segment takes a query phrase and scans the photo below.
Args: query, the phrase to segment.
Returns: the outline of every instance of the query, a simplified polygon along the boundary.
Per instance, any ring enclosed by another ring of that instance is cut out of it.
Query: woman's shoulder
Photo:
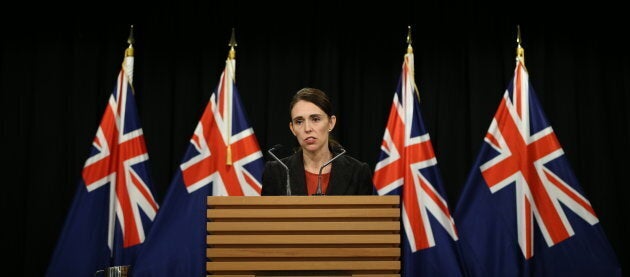
[[[286,165],[287,165],[291,164],[295,162],[296,156],[297,155],[293,154],[286,157],[280,158],[280,161]],[[270,160],[266,161],[265,166],[268,167],[283,167],[283,165],[278,161],[274,159],[272,160]]]
[[[350,155],[347,155],[347,154],[340,157],[340,160],[342,160],[349,165],[356,166],[368,166],[368,164],[367,163],[356,158]]]

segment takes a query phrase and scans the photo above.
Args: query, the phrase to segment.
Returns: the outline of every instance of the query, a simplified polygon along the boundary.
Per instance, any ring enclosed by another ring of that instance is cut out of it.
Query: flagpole
[[[231,129],[232,125],[231,122],[231,118],[232,114],[230,109],[232,105],[231,101],[232,99],[231,94],[230,97],[226,94],[227,100],[231,103],[226,104],[227,114],[226,119],[227,133],[226,138],[227,136],[227,146],[226,165],[232,165],[231,137]],[[235,38],[235,31],[233,27],[232,29],[231,38],[229,43],[230,49],[228,55],[228,63],[230,66],[235,57],[235,48],[237,45]],[[230,70],[232,72],[227,72],[231,78],[228,78],[230,83],[229,85],[232,86],[232,82],[235,80],[234,71]],[[229,68],[232,69],[232,67]]]
[[[122,70],[124,75],[122,80],[126,79],[130,86],[132,90],[132,94],[135,94],[133,89],[132,82],[133,78],[134,56],[134,51],[133,44],[135,40],[133,36],[133,25],[130,25],[130,31],[129,36],[127,40],[128,46],[125,50],[124,59],[122,65]],[[111,238],[110,266],[114,264],[113,258],[115,257],[116,243],[115,241],[116,237],[115,233],[116,225],[116,204],[117,194],[116,192],[118,184],[111,186],[109,207],[110,217],[109,233]],[[121,96],[118,100],[118,110],[123,102],[122,98],[125,96]],[[124,134],[120,133],[117,135],[121,136]],[[120,136],[117,141],[121,141]]]
[[[134,27],[131,23],[129,31],[129,35],[127,39],[128,46],[125,50],[123,65],[123,72],[131,89],[132,95],[135,95],[135,91],[133,87],[133,81],[135,53],[133,45],[135,43],[134,32]],[[116,249],[115,245],[115,225],[116,227],[115,221],[112,225],[113,231],[112,248],[112,257],[114,257],[114,253],[113,249]],[[112,205],[112,209],[114,220],[115,220],[116,214],[116,208],[115,201],[110,201],[110,203],[115,203]],[[114,195],[118,197],[116,192],[114,190]],[[121,131],[118,135],[122,135]],[[123,243],[124,245],[124,238]],[[112,263],[113,266],[113,260]]]

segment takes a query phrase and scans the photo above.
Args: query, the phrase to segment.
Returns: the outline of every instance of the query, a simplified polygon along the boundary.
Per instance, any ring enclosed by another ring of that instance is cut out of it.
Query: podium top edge
[[[376,205],[400,205],[400,196],[396,195],[386,195],[382,196],[374,195],[348,195],[344,196],[338,195],[330,196],[207,196],[207,205],[259,205],[263,204],[268,205],[289,205],[293,206],[298,205],[359,205],[363,204]]]

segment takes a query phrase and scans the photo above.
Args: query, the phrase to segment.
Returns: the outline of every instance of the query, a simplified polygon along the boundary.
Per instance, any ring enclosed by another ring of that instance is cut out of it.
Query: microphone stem
[[[330,164],[336,159],[345,153],[346,151],[345,149],[341,149],[341,152],[320,167],[318,177],[318,182],[316,192],[315,191],[314,195],[323,195],[321,186],[322,172],[323,168]]]
[[[317,187],[316,191],[314,195],[322,195],[321,187],[322,171],[325,166],[325,165],[321,167],[320,168],[318,176],[318,180]]]
[[[291,196],[291,191],[289,177],[290,179],[289,172],[288,168],[286,168],[286,169],[286,194],[287,196]]]
[[[283,166],[286,172],[286,194],[287,196],[291,196],[290,180],[289,171],[288,167],[272,152],[279,146],[277,146],[267,151],[277,162],[279,162],[281,166]]]

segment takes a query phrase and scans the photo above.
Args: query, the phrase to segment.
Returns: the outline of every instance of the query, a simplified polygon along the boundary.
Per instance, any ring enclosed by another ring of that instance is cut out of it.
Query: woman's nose
[[[304,123],[304,128],[305,132],[310,132],[312,131],[311,126],[311,122],[310,124],[309,120],[305,120]]]

